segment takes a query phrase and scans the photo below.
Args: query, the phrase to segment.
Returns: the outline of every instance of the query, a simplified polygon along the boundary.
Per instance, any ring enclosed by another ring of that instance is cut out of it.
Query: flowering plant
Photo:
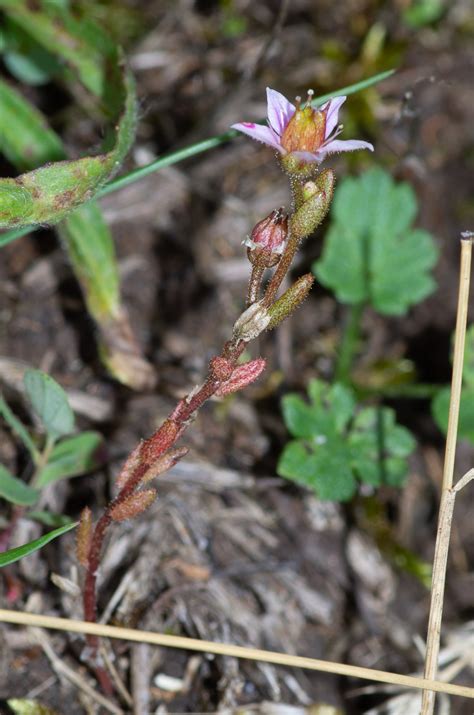
[[[176,448],[175,444],[187,428],[196,412],[209,398],[223,396],[241,389],[257,379],[266,367],[265,359],[259,358],[240,364],[240,358],[250,342],[264,331],[275,328],[302,303],[308,294],[314,279],[310,273],[300,277],[278,298],[278,292],[302,241],[313,233],[328,211],[333,195],[335,178],[332,169],[319,170],[320,163],[327,154],[336,151],[373,147],[366,142],[336,142],[338,111],[345,97],[339,97],[316,110],[311,107],[312,92],[308,92],[308,101],[303,108],[298,100],[296,108],[277,92],[268,89],[270,127],[262,127],[252,124],[233,125],[246,133],[278,149],[283,168],[289,176],[292,195],[292,210],[288,215],[280,207],[257,223],[246,243],[251,269],[247,297],[247,307],[234,324],[232,334],[219,355],[210,360],[207,375],[203,383],[182,399],[157,431],[148,439],[140,443],[127,459],[116,481],[117,493],[94,525],[89,508],[83,511],[78,531],[77,556],[85,570],[83,603],[85,620],[95,621],[97,613],[97,577],[105,535],[112,523],[136,517],[152,504],[158,493],[149,483],[172,466],[187,453],[186,448]],[[110,693],[113,688],[111,680],[99,657],[98,638],[90,634],[87,638],[87,659],[94,667],[103,689]],[[268,284],[262,289],[266,269],[275,269]]]

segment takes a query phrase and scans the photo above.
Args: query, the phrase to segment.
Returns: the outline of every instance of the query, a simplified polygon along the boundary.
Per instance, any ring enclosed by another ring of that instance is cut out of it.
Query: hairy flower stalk
[[[83,511],[78,534],[77,549],[78,560],[85,568],[83,602],[85,620],[95,622],[97,617],[97,576],[105,537],[112,523],[135,517],[149,507],[157,495],[156,489],[148,487],[148,483],[171,467],[188,452],[186,448],[175,446],[176,441],[182,436],[200,407],[211,397],[224,397],[246,387],[259,377],[267,364],[261,357],[239,365],[239,359],[249,343],[266,330],[274,328],[294,311],[308,295],[313,282],[312,274],[301,276],[279,299],[278,291],[291,266],[295,254],[302,241],[313,233],[325,217],[333,196],[335,178],[332,169],[320,170],[320,164],[329,153],[365,148],[374,149],[368,142],[335,140],[342,128],[337,126],[339,110],[346,97],[335,98],[319,108],[313,108],[311,90],[304,107],[298,99],[295,107],[275,90],[268,89],[268,127],[247,123],[233,125],[240,131],[277,149],[282,168],[289,176],[294,208],[289,216],[280,207],[258,222],[245,243],[252,268],[247,293],[247,307],[234,324],[231,338],[224,345],[220,354],[211,359],[204,383],[181,400],[156,432],[137,446],[128,457],[116,481],[117,493],[94,525],[88,508]],[[98,656],[98,636],[87,635],[87,660],[92,664],[103,690],[110,694],[113,690],[112,681]],[[264,272],[275,269],[261,298],[260,293]]]

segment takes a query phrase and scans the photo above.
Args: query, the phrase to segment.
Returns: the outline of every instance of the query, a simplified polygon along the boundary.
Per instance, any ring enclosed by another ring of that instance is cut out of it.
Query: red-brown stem
[[[288,236],[287,243],[280,260],[272,277],[266,289],[263,299],[263,305],[268,308],[274,301],[281,285],[291,266],[292,261],[301,242],[302,236],[295,235],[292,224],[292,217],[290,216],[288,224]],[[293,216],[304,200],[301,191],[302,182],[295,179],[291,184],[293,199]]]
[[[190,418],[217,390],[222,384],[222,380],[216,380],[210,372],[203,385],[197,392],[182,400],[168,418],[150,438],[142,443],[140,454],[144,454],[145,460],[138,465],[117,495],[106,508],[96,525],[93,532],[87,561],[83,597],[84,619],[94,623],[97,618],[97,575],[105,537],[112,520],[111,514],[113,509],[132,494],[151,465],[146,459],[148,455],[154,460],[170,448],[186,428]],[[86,639],[89,650],[88,658],[93,665],[98,680],[105,693],[111,694],[113,690],[112,682],[108,674],[98,661],[99,637],[87,634]],[[247,344],[245,340],[226,342],[221,355],[235,365]],[[170,424],[177,428],[170,431]]]
[[[301,240],[300,237],[296,236],[292,233],[291,219],[290,218],[289,227],[289,236],[287,244],[275,271],[267,287],[263,300],[263,305],[268,308],[275,300],[278,290],[283,280],[287,274],[299,245]]]

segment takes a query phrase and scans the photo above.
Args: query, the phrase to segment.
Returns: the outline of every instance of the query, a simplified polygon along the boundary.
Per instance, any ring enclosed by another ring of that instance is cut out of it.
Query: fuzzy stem
[[[434,679],[437,673],[447,562],[448,550],[456,488],[452,490],[460,404],[469,295],[472,246],[472,236],[461,241],[461,256],[457,313],[455,336],[451,392],[441,500],[432,580],[431,599],[424,675],[425,679]],[[435,701],[435,691],[423,691],[421,715],[433,715]],[[462,481],[456,486],[460,487],[464,482]]]
[[[87,561],[83,595],[84,620],[95,623],[97,619],[97,576],[104,542],[108,529],[113,521],[111,514],[114,508],[123,503],[134,491],[151,465],[149,461],[141,461],[117,495],[109,504],[95,526],[92,536]],[[140,454],[149,455],[154,460],[169,449],[186,428],[190,418],[218,389],[224,381],[215,379],[210,372],[202,387],[195,393],[182,400],[168,418],[150,438],[142,443]],[[104,691],[109,694],[114,690],[108,673],[98,662],[99,639],[96,635],[88,634],[86,638],[89,649],[89,660],[93,663],[96,675]],[[237,340],[225,344],[221,355],[235,365],[247,345],[247,341]],[[169,428],[171,422],[176,428],[170,437]]]
[[[267,287],[263,300],[263,304],[267,307],[271,305],[276,297],[279,288],[284,279],[287,274],[299,245],[302,239],[294,235],[292,228],[292,222],[290,217],[288,228],[288,237],[286,246],[274,273]],[[300,207],[303,200],[302,193],[302,183],[296,180],[291,182],[291,189],[293,204],[293,217],[296,210]]]

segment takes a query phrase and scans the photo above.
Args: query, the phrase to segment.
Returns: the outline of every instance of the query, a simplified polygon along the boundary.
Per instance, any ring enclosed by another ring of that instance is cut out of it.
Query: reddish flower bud
[[[113,507],[110,512],[110,516],[113,521],[123,521],[134,517],[146,510],[153,502],[157,495],[156,489],[149,489],[147,490],[139,491],[127,498],[122,502]]]
[[[215,394],[220,397],[237,391],[245,387],[257,379],[266,367],[266,359],[259,358],[237,366],[234,370],[230,379],[226,382],[217,390]]]
[[[232,374],[234,367],[232,363],[228,359],[221,357],[215,357],[211,359],[209,364],[209,368],[211,375],[215,380],[224,381],[230,378]]]
[[[76,557],[81,565],[86,566],[90,547],[92,531],[92,517],[91,510],[86,506],[81,513],[79,524],[76,537]]]
[[[256,224],[249,238],[245,241],[245,245],[249,248],[248,255],[252,263],[253,261],[253,255],[258,249],[258,252],[264,251],[268,253],[269,265],[275,265],[279,255],[282,253],[288,232],[288,217],[282,208],[272,211],[270,215]]]

